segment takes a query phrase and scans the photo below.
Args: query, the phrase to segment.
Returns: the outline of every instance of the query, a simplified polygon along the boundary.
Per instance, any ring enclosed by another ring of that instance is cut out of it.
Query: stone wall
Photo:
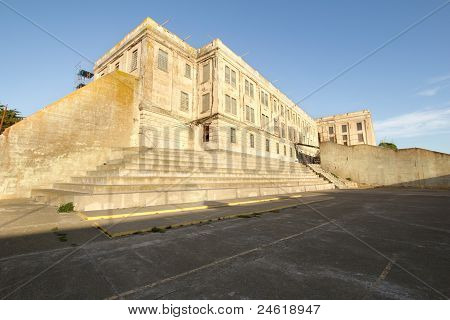
[[[343,178],[349,178],[353,181],[371,185],[390,186],[408,186],[426,188],[450,188],[450,155],[417,148],[395,151],[388,149],[374,146],[362,145],[348,147],[329,142],[320,144],[321,164],[323,168]]]
[[[138,110],[134,103],[134,97],[137,80],[134,76],[117,71],[103,77],[51,104],[6,130],[0,137],[0,198],[29,196],[30,190],[37,187],[50,187],[53,182],[66,181],[68,177],[80,174],[101,164],[111,157],[120,156],[121,150],[125,147],[137,146],[139,122]]]

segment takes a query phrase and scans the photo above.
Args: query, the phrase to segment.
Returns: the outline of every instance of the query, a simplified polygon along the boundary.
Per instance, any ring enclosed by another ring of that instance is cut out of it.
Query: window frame
[[[255,147],[255,137],[253,133],[251,133],[250,132],[249,137],[250,148],[254,149]]]
[[[192,66],[190,64],[186,63],[185,64],[185,75],[184,73],[185,78],[192,80]]]
[[[187,112],[189,112],[190,108],[190,98],[189,93],[183,92],[185,91],[179,91],[181,92],[180,99],[180,111]],[[183,105],[184,98],[187,98],[185,99],[186,103],[186,107],[184,110]]]
[[[202,109],[201,113],[204,113],[210,110],[210,93],[208,92],[202,95]],[[207,105],[205,108],[205,101],[207,101]],[[208,99],[205,98],[208,97]]]
[[[134,49],[133,51],[132,49],[131,57],[130,68],[130,72],[132,72],[136,70],[138,65],[138,49]]]
[[[202,66],[202,83],[204,83],[210,81],[211,67],[210,68],[211,62],[209,60],[208,61],[203,63]],[[206,72],[207,71],[209,72]]]
[[[230,142],[234,144],[238,143],[237,142],[236,128],[232,127],[230,127]]]
[[[158,50],[158,56],[157,65],[158,69],[164,72],[167,72],[168,74],[169,64],[169,53],[160,48]],[[164,66],[165,68],[165,69],[163,68]],[[165,63],[165,67],[164,65]]]

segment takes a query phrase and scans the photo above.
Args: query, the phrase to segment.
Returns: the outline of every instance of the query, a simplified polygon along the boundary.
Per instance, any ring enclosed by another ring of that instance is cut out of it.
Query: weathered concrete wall
[[[427,188],[450,188],[450,155],[417,148],[395,151],[388,149],[374,146],[362,145],[348,147],[329,142],[320,144],[321,164],[323,168],[343,178],[349,178],[353,181],[373,185],[381,185],[385,186],[390,185],[409,186]]]
[[[49,186],[53,183],[84,172],[101,164],[112,156],[115,151],[125,147],[137,146],[139,125],[139,111],[134,102],[135,89],[137,81],[136,77],[117,71],[99,79],[44,108],[15,125],[7,129],[0,137],[0,198],[23,196],[28,196],[32,188]]]

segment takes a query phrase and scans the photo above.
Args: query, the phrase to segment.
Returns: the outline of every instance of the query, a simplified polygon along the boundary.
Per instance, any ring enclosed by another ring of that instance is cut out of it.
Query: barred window
[[[205,112],[209,110],[210,108],[210,93],[205,93],[207,94],[202,95],[202,112]]]
[[[237,115],[237,100],[234,98],[232,98],[231,101],[231,105],[232,113],[233,115]]]
[[[253,83],[252,83],[246,79],[245,82],[245,93],[246,95],[251,97],[254,98],[254,87]]]
[[[269,127],[269,117],[263,114],[261,116],[261,127],[264,129],[268,129]]]
[[[249,106],[246,106],[246,120],[253,123],[255,122],[255,116],[254,109]]]
[[[278,119],[274,119],[274,133],[277,135],[279,135],[279,129],[280,131],[279,125],[279,121]]]
[[[266,152],[270,152],[270,143],[269,139],[266,139],[266,149],[265,147],[266,151]]]
[[[225,111],[234,115],[237,115],[237,101],[236,99],[229,96],[230,95],[225,95]]]
[[[227,113],[231,113],[231,97],[229,95],[225,95],[225,110]]]
[[[276,151],[278,155],[280,152],[279,143],[276,143]]]
[[[357,130],[360,131],[362,130],[362,124],[363,123],[359,122],[357,124]]]
[[[230,84],[231,74],[230,76],[230,71],[231,71],[229,67],[227,66],[225,66],[225,82],[229,84]]]
[[[360,142],[364,142],[364,137],[362,133],[361,133],[359,134],[358,135],[358,141]]]
[[[236,87],[236,72],[232,70],[231,71],[231,85],[234,87]]]
[[[189,79],[191,79],[192,75],[191,74],[191,65],[187,64],[185,66],[185,77]]]
[[[250,142],[249,140],[250,144],[250,147],[253,148],[255,147],[254,134],[250,134]]]
[[[202,79],[204,83],[205,82],[209,81],[210,77],[210,65],[209,60],[207,63],[203,64],[203,75]]]
[[[205,124],[203,127],[203,142],[209,142],[210,138],[210,128],[209,124]]]
[[[230,142],[232,143],[236,143],[236,129],[232,127],[230,129]]]
[[[347,132],[347,125],[342,125],[342,132],[345,133]]]
[[[180,109],[181,110],[187,112],[185,111],[189,111],[189,94],[184,92],[181,92]]]
[[[267,107],[268,107],[268,94],[262,91],[261,92],[261,96],[260,94],[261,104],[262,104]]]
[[[132,52],[131,62],[130,71],[132,71],[136,69],[137,69],[137,61],[138,55],[138,51],[137,49]]]
[[[163,71],[167,72],[168,70],[168,53],[160,49],[159,48],[158,55],[158,68]]]

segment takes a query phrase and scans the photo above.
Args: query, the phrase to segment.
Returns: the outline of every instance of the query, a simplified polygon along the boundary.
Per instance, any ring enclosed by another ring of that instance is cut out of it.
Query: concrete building
[[[324,117],[316,119],[318,131],[318,135],[320,142],[326,142],[330,141],[338,144],[350,146],[364,144],[376,146],[375,136],[372,121],[371,114],[369,110],[360,111],[336,115]]]
[[[5,131],[0,137],[0,198],[31,196],[40,201],[55,204],[74,202],[76,208],[82,210],[109,209],[241,198],[335,188],[334,184],[309,167],[299,163],[299,155],[315,156],[318,151],[318,134],[316,122],[255,70],[217,39],[199,49],[195,49],[148,17],[95,63],[94,81],[46,107]]]
[[[95,80],[117,69],[140,78],[141,83],[138,95],[140,115],[139,122],[140,146],[176,148],[176,149],[211,150],[216,149],[233,151],[290,161],[296,161],[296,144],[299,151],[312,156],[317,152],[318,143],[316,122],[254,69],[217,39],[199,49],[194,48],[150,19],[148,18],[96,62],[94,70]]]

